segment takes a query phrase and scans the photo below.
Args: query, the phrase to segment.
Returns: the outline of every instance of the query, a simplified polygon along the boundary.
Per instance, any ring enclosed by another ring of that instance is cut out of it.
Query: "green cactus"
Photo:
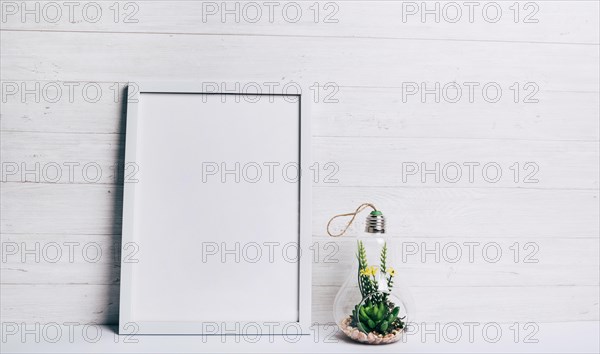
[[[378,291],[379,285],[374,274],[373,267],[368,267],[366,252],[363,243],[359,241],[358,246],[357,258],[359,263],[358,272],[358,283],[362,297],[362,301],[353,308],[350,325],[357,328],[362,332],[367,333],[373,332],[381,335],[385,335],[395,330],[404,328],[403,318],[398,317],[401,309],[389,300],[387,294]],[[380,269],[390,291],[393,284],[394,271],[388,272],[387,263],[387,245],[384,244],[381,254],[380,261]]]

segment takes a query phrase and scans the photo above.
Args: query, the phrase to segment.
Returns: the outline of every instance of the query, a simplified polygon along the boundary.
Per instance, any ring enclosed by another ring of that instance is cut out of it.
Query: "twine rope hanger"
[[[375,212],[377,209],[373,204],[369,203],[363,203],[353,212],[349,213],[334,215],[329,221],[327,225],[327,233],[332,237],[339,237],[345,234],[348,229],[352,224],[359,213],[368,207],[372,208]],[[337,218],[341,217],[345,217],[347,216],[352,216],[352,217],[341,232],[337,234],[333,234],[330,230],[330,226],[333,221]]]

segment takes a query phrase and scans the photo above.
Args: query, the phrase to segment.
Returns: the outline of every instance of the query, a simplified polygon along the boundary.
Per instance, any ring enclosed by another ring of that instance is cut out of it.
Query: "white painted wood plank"
[[[127,83],[87,83],[41,82],[3,81],[3,100],[0,127],[1,131],[37,131],[60,132],[89,133],[125,133],[126,108],[125,90]],[[36,90],[37,84],[39,88],[39,96],[23,94],[28,89]],[[68,85],[74,85],[72,96]],[[100,93],[97,99],[95,88],[99,88]]]
[[[599,240],[592,238],[529,238],[517,239],[495,238],[415,238],[399,236],[389,243],[390,255],[394,247],[398,253],[397,266],[399,280],[411,286],[581,286],[599,285]],[[107,285],[119,283],[121,236],[113,235],[2,234],[3,258],[0,270],[2,284],[76,284]],[[313,261],[313,286],[341,286],[353,266],[356,239],[351,237],[336,239],[314,236],[311,249],[305,251]],[[127,248],[123,250],[125,255],[139,257],[134,249]],[[498,248],[501,252],[497,260],[495,252]]]
[[[501,41],[524,41],[578,43],[598,43],[598,3],[594,1],[497,1],[484,13],[485,2],[476,3],[470,19],[469,7],[459,2],[444,1],[430,2],[424,7],[418,2],[370,1],[314,1],[282,2],[274,4],[272,11],[264,3],[247,1],[226,2],[148,1],[122,2],[116,7],[114,2],[97,2],[85,1],[75,7],[70,18],[67,6],[57,6],[48,1],[42,1],[38,7],[39,20],[35,21],[34,14],[27,15],[22,21],[24,6],[19,4],[15,9],[9,8],[3,26],[4,30],[30,30],[165,33],[316,36],[370,37]],[[87,3],[89,13],[88,17],[84,17],[83,8]],[[435,11],[422,19],[425,9]],[[96,6],[102,10],[101,15],[96,18]],[[27,9],[34,10],[34,4],[29,4]],[[496,19],[496,7],[501,11]],[[518,4],[518,14],[514,4]],[[439,16],[436,23],[435,13]],[[301,11],[297,16],[297,7]]]
[[[122,167],[124,152],[124,135],[112,134],[50,134],[22,132],[1,132],[1,138],[3,173],[3,182],[67,183],[82,183],[119,185],[123,183]]]
[[[598,320],[598,304],[599,288],[595,286],[571,287],[414,287],[410,289],[417,306],[417,321],[421,322],[438,321],[442,322],[453,321],[460,322],[473,321],[507,323],[514,322],[529,322],[589,321]],[[1,290],[3,322],[23,322],[60,323],[67,322],[116,324],[118,320],[118,285],[3,285]],[[322,323],[332,322],[332,308],[333,300],[338,287],[313,287],[313,322]]]
[[[513,103],[514,96],[510,97],[505,95],[515,91],[506,91],[503,99],[496,103],[489,103],[479,97],[469,102],[466,90],[458,103],[451,103],[442,98],[438,104],[430,96],[423,100],[420,95],[408,96],[403,100],[402,88],[389,89],[381,88],[358,88],[340,87],[336,97],[340,103],[322,103],[314,105],[313,113],[316,117],[313,124],[315,134],[330,136],[375,136],[497,138],[577,140],[598,140],[600,105],[598,93],[540,91],[537,95],[539,103]]]
[[[123,166],[125,142],[125,135],[109,134],[54,134],[32,133],[15,133],[1,132],[1,138],[3,171],[6,175],[3,181],[55,183],[95,183],[112,184],[123,183]]]
[[[1,190],[2,226],[3,232],[16,233],[57,233],[106,234],[121,234],[122,206],[122,188],[111,185],[94,185],[88,184],[72,185],[68,187],[79,186],[72,190],[64,185],[51,185],[51,192],[45,184],[18,184],[4,183]]]
[[[448,236],[455,237],[568,237],[576,234],[580,237],[595,237],[599,234],[598,225],[599,206],[598,201],[598,191],[499,189],[473,189],[423,188],[419,189],[401,188],[315,188],[313,210],[313,235],[326,235],[325,226],[329,218],[337,213],[350,212],[356,205],[369,200],[390,217],[387,228],[392,235],[420,237]]]
[[[554,322],[576,320],[598,320],[599,316],[598,300],[599,288],[595,286],[589,287],[436,287],[414,287],[410,289],[415,302],[416,312],[416,321],[421,322],[446,322],[450,320],[460,322],[474,321],[483,322]],[[325,287],[321,288],[313,288],[313,316],[317,322],[322,323],[333,322],[332,305],[338,287]]]
[[[119,284],[120,276],[121,252],[122,247],[120,235],[79,235],[57,234],[1,234],[2,256],[1,274],[2,284],[81,284],[100,285]],[[122,254],[126,256],[131,256],[138,252],[133,248],[127,247]]]
[[[295,81],[307,86],[332,82],[340,86],[390,86],[401,87],[403,82],[439,82],[443,84],[451,82],[479,82],[482,87],[490,82],[496,82],[506,92],[514,82],[535,82],[542,90],[581,91],[597,92],[599,79],[598,54],[596,46],[567,46],[556,44],[490,43],[439,41],[434,46],[428,41],[337,38],[208,36],[78,33],[1,32],[3,59],[1,67],[5,80],[120,81],[214,81],[259,80],[264,82]]]
[[[315,139],[314,155],[322,170],[319,175],[313,174],[319,185],[346,186],[452,187],[563,188],[598,188],[598,161],[600,157],[598,150],[598,142],[580,143],[475,139],[471,140],[451,139],[434,139],[370,138],[356,138],[327,138]],[[334,167],[325,164],[332,163],[340,170],[334,174]],[[473,163],[473,170],[469,170],[469,163]]]
[[[313,139],[312,154],[314,163],[307,175],[316,185],[327,186],[463,187],[548,188],[599,188],[598,175],[599,144],[595,142],[488,140],[484,139],[413,139],[382,137],[357,137],[343,138],[324,137]],[[124,142],[124,135],[110,134],[82,134],[1,132],[2,142],[3,182],[81,183],[121,183],[124,179],[129,182],[139,178],[134,169],[143,170],[144,166],[137,163],[134,167],[129,160],[125,176],[122,171]],[[284,179],[282,166],[274,170],[274,178]],[[266,161],[239,161],[241,166],[255,162],[262,166]],[[197,163],[217,163],[222,171],[222,161],[198,161]],[[222,179],[218,173],[205,179]],[[240,170],[241,181],[248,183]],[[265,165],[264,178],[268,178],[268,171]],[[232,170],[233,165],[224,167]],[[171,166],[178,169],[185,166]]]
[[[410,286],[471,286],[475,287],[490,286],[599,285],[599,256],[600,248],[598,239],[534,238],[519,238],[515,239],[497,238],[415,238],[400,236],[391,239],[388,245],[390,255],[397,251],[396,264],[398,283],[402,282]],[[348,276],[355,276],[354,264],[356,251],[356,238],[345,236],[340,238],[318,237],[313,238],[313,281],[314,286],[341,286]]]
[[[390,216],[388,228],[393,235],[418,237],[598,237],[598,190],[558,190],[486,188],[442,188],[324,187],[315,186],[313,190],[313,235],[326,235],[325,226],[329,218],[336,214],[349,211],[362,202],[371,201]],[[70,184],[4,183],[2,187],[2,231],[8,233],[121,234],[122,188],[111,185]]]
[[[2,322],[22,322],[31,323],[35,322],[52,323],[76,322],[82,324],[94,323],[101,324],[113,324],[118,323],[119,300],[119,285],[8,285],[4,284],[0,291],[2,306]]]
[[[520,103],[514,103],[515,91],[508,90],[498,103],[489,103],[478,95],[471,104],[466,90],[458,103],[453,103],[442,100],[437,104],[430,95],[423,104],[420,94],[408,96],[403,100],[402,88],[322,87],[304,87],[312,95],[311,112],[313,136],[365,136],[476,138],[571,140],[598,140],[600,103],[597,92],[569,92],[541,91],[535,95],[539,103],[522,103],[525,95],[521,90],[519,94]],[[24,131],[98,133],[124,133],[125,114],[124,107],[125,82],[107,83],[85,82],[69,83],[49,81],[15,81],[4,83],[6,96],[3,103],[0,125],[1,131]],[[34,88],[39,85],[39,98],[25,92]],[[96,103],[95,88],[99,88],[100,95]],[[73,85],[72,96],[67,85]],[[281,86],[289,83],[282,81]]]

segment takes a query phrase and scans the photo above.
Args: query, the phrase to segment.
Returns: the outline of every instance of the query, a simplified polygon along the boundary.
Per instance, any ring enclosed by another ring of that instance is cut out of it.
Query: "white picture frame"
[[[205,84],[155,83],[129,83],[127,110],[123,209],[119,334],[186,334],[213,335],[218,334],[309,335],[311,308],[311,258],[309,250],[311,235],[310,124],[308,98],[300,94],[292,95],[275,90],[265,94],[207,90]],[[235,166],[236,161],[257,171],[263,158],[267,168],[276,168],[275,161],[281,164],[297,162],[298,179],[284,177],[283,170],[280,182],[277,172],[269,175],[269,180],[255,182],[258,172],[249,176]],[[281,245],[274,244],[265,241],[280,238]],[[216,178],[214,167],[224,167]],[[293,260],[294,244],[297,244],[297,259]],[[221,253],[214,258],[215,244]],[[282,260],[277,260],[280,245]],[[237,87],[224,82],[225,87]],[[261,258],[255,260],[260,250]]]

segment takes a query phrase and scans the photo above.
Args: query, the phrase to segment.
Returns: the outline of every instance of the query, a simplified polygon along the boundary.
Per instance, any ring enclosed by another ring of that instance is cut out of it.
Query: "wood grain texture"
[[[434,322],[445,322],[450,318],[458,322],[474,321],[507,323],[514,322],[542,322],[585,321],[598,320],[598,287],[568,287],[412,287],[411,293],[421,306],[416,309],[417,321]],[[1,288],[3,320],[7,322],[18,321],[47,323],[51,322],[106,323],[115,325],[118,321],[118,285],[5,285]],[[313,286],[313,322],[328,323],[333,321],[331,308],[338,288]]]
[[[480,82],[482,86],[489,82],[496,82],[506,90],[515,82],[536,82],[543,90],[578,91],[597,92],[599,72],[597,64],[599,56],[596,47],[591,45],[529,44],[509,42],[495,43],[465,42],[458,46],[453,41],[441,41],[434,46],[428,41],[340,38],[212,36],[190,36],[174,34],[157,34],[153,35],[57,32],[3,32],[1,34],[5,58],[1,64],[4,80],[119,81],[164,81],[166,77],[171,81],[247,81],[276,82],[291,80],[307,87],[314,84],[332,82],[341,86],[399,87],[405,82]],[[443,60],[438,56],[444,52]]]
[[[465,139],[421,139],[382,137],[314,137],[312,148],[313,164],[310,171],[305,171],[307,177],[320,186],[442,187],[533,188],[597,189],[599,172],[597,162],[599,144],[595,142],[488,140]],[[27,132],[1,132],[2,142],[3,182],[74,183],[94,183],[115,184],[134,180],[136,176],[133,165],[124,170],[123,163],[134,163],[142,171],[144,166],[135,161],[124,161],[124,135],[110,134],[82,134]],[[274,178],[284,179],[282,167],[275,170]],[[220,165],[222,161],[203,160],[199,158],[194,164],[214,162]],[[254,162],[261,165],[267,161],[238,161],[242,166]],[[185,166],[164,166],[185,169]],[[265,166],[265,179],[268,171]]]
[[[439,287],[411,288],[412,297],[420,304],[427,304],[416,308],[416,321],[433,322],[445,322],[450,316],[458,322],[474,321],[485,322],[559,322],[576,315],[580,320],[587,321],[597,320],[598,314],[598,287],[469,287],[465,288],[455,287]],[[327,287],[322,290],[318,288],[313,288],[313,316],[317,322],[333,322],[331,309],[338,287]]]
[[[2,286],[0,293],[2,301],[2,322],[9,322],[16,321],[29,323],[38,322],[45,323],[54,322],[61,323],[65,322],[92,323],[118,323],[119,299],[119,285],[11,285],[7,284]]]
[[[593,286],[599,284],[599,239],[590,238],[414,238],[401,236],[393,238],[389,244],[390,254],[395,250],[398,254],[399,281],[411,286],[423,287],[482,286]],[[120,250],[128,257],[136,250],[121,247],[120,235],[6,234],[2,234],[3,254],[1,273],[3,284],[76,284],[103,285],[120,284]],[[338,239],[315,236],[310,249],[303,252],[313,260],[313,285],[318,286],[340,286],[353,269],[356,238],[348,236]]]
[[[3,284],[78,284],[101,285],[119,284],[122,247],[120,235],[107,235],[13,234],[0,234],[2,245],[2,256],[1,275]],[[126,249],[124,253],[128,256],[130,251]]]
[[[468,6],[453,6],[452,1],[438,1],[438,20],[430,13],[423,21],[421,2],[367,1],[342,1],[317,1],[279,2],[275,4],[270,15],[268,7],[259,2],[254,4],[250,1],[223,2],[151,1],[135,1],[133,6],[124,6],[128,2],[123,0],[118,8],[114,6],[114,2],[98,2],[102,15],[94,22],[86,20],[82,13],[84,2],[74,12],[71,19],[66,11],[59,17],[48,1],[40,1],[40,20],[36,22],[31,14],[22,22],[20,6],[14,15],[7,15],[4,30],[127,32],[154,33],[223,34],[307,36],[405,38],[426,39],[579,43],[598,44],[598,34],[594,26],[598,19],[598,3],[593,1],[537,1],[526,7],[527,1],[500,1],[496,3],[501,12],[496,21],[495,7],[490,9],[487,19],[483,14],[484,3],[477,4],[470,19]],[[435,10],[435,3],[430,2],[425,9]],[[95,6],[88,11],[95,21]],[[518,16],[513,3],[519,4]],[[296,8],[300,8],[300,14],[296,15]],[[229,14],[222,18],[227,9]]]
[[[461,101],[454,103],[443,101],[437,103],[430,97],[424,104],[419,94],[403,100],[402,88],[336,87],[326,88],[322,82],[320,88],[307,88],[312,100],[311,111],[313,137],[330,136],[436,138],[500,139],[597,141],[599,137],[599,111],[600,104],[597,92],[573,92],[541,91],[537,93],[538,103],[514,103],[515,90],[506,92],[507,98],[495,103],[486,102],[481,96],[470,103],[468,93],[464,91]],[[105,134],[110,133],[123,134],[125,125],[125,92],[126,82],[94,82],[20,81],[4,81],[6,94],[3,103],[0,130],[5,131],[80,133]],[[39,97],[24,93],[26,89],[33,90],[39,85]],[[95,87],[99,88],[100,94],[96,102]],[[72,95],[67,85],[73,85]],[[574,113],[572,107],[578,107]],[[521,102],[524,95],[520,93]]]
[[[501,238],[415,238],[399,236],[391,239],[388,243],[389,253],[396,252],[397,256],[395,266],[398,271],[398,281],[411,287],[494,286],[572,286],[578,285],[593,286],[599,285],[599,240],[592,238],[571,239],[555,238],[517,238],[513,239]],[[339,239],[332,239],[328,237],[313,237],[313,244],[313,284],[327,286],[341,286],[348,275],[354,276],[354,262],[356,250],[356,238],[346,236]],[[469,243],[474,248],[469,251]]]
[[[491,24],[476,16],[475,22],[421,21],[417,15],[402,21],[402,1],[336,1],[338,23],[314,22],[312,1],[300,2],[304,16],[295,24],[276,16],[274,22],[222,21],[218,15],[202,19],[202,4],[186,1],[137,1],[136,23],[124,23],[126,1],[118,3],[121,17],[115,22],[111,2],[99,2],[104,16],[96,23],[62,17],[58,22],[21,20],[20,15],[8,16],[0,31],[2,96],[0,114],[2,178],[0,194],[2,255],[1,274],[2,321],[116,323],[118,318],[119,266],[123,175],[115,174],[114,165],[123,161],[125,83],[145,80],[162,81],[297,83],[312,97],[313,154],[320,165],[318,182],[313,185],[313,243],[319,251],[313,269],[313,321],[330,322],[333,299],[350,266],[358,226],[351,228],[347,237],[333,240],[324,235],[329,216],[346,211],[365,201],[372,201],[388,215],[390,235],[398,242],[429,248],[464,242],[498,243],[504,254],[497,264],[483,260],[451,262],[411,255],[400,268],[403,282],[412,287],[419,321],[518,321],[557,322],[598,320],[599,151],[599,5],[597,1],[537,1],[539,23],[514,23],[509,1],[498,1],[503,10],[502,20]],[[500,163],[505,179],[493,184],[476,177],[474,183],[420,182],[420,174],[402,182],[402,162],[446,163],[467,161]],[[49,163],[79,163],[72,180],[36,181],[33,175],[6,175],[6,162],[33,168],[38,161],[42,170]],[[463,96],[454,104],[442,94],[439,104],[432,96],[406,95],[406,84],[444,85],[455,82],[462,85]],[[538,162],[537,184],[512,183],[512,163]],[[495,83],[503,90],[499,102],[489,103],[477,89],[471,103],[464,82]],[[514,262],[511,245],[537,244],[536,263]],[[80,168],[90,161],[99,164],[103,174],[95,184],[84,179]],[[322,168],[326,161],[338,164],[337,183],[322,183],[330,171]],[[527,82],[537,85],[536,103],[524,103]],[[82,250],[88,244],[91,256],[97,245],[103,252],[98,262],[87,261]],[[46,262],[55,243],[64,252],[58,262]],[[319,1],[320,21],[327,14],[326,1]],[[72,263],[67,256],[67,243],[75,246]],[[517,82],[520,88],[517,104],[511,85]],[[45,256],[38,262],[26,250],[33,250]],[[23,92],[39,85],[39,97]],[[53,100],[55,87],[63,89],[58,100]],[[67,84],[74,85],[74,97],[69,97]],[[528,14],[520,1],[521,16]],[[327,255],[340,262],[324,261]],[[94,89],[102,92],[96,102]]]
[[[313,190],[313,235],[326,235],[325,226],[330,216],[348,211],[344,206],[355,206],[368,199],[391,216],[387,226],[392,234],[414,237],[595,237],[598,233],[598,190],[571,190],[448,188],[323,187],[315,186]],[[117,186],[92,184],[61,184],[5,183],[2,187],[2,230],[6,233],[112,234],[121,234],[122,188]]]

